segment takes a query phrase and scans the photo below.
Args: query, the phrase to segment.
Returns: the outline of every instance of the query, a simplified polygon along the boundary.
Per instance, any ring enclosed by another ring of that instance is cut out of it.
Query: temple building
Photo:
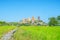
[[[40,21],[40,16],[38,16],[38,21]]]
[[[35,20],[34,15],[32,18],[32,24],[33,24]]]
[[[27,18],[27,22],[30,23],[31,19],[29,18]]]

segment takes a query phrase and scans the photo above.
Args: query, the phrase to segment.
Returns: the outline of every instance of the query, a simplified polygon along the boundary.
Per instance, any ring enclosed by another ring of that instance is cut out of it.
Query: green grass
[[[19,27],[17,31],[14,35],[14,40],[60,40],[60,27],[58,26],[51,27],[47,27],[41,26],[42,27],[38,26],[29,26],[25,27],[27,26],[21,26],[23,27]]]
[[[0,38],[5,34],[11,30],[12,30],[16,27],[12,26],[0,26]]]

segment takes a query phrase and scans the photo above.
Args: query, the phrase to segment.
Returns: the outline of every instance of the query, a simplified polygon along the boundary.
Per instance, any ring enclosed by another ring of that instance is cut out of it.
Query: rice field
[[[14,33],[14,37],[13,35],[14,40],[60,40],[60,27],[58,26],[50,27],[46,26],[48,27],[44,26],[23,26],[19,27],[15,34]]]
[[[16,28],[13,26],[0,26],[0,38],[4,35],[8,33],[10,31]]]
[[[51,27],[45,26],[19,26],[21,27],[17,27],[17,30],[11,38],[10,40],[60,40],[60,27],[58,26]],[[6,33],[16,28],[15,26],[0,26],[0,39],[4,34],[8,34]]]

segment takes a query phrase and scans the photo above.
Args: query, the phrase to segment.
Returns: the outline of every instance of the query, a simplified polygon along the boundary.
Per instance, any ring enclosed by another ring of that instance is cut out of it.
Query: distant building
[[[24,18],[22,22],[22,23],[26,23],[26,19]]]
[[[19,23],[22,24],[23,23],[27,25],[46,25],[46,23],[41,20],[39,15],[37,19],[34,18],[34,16],[31,18],[25,18]]]
[[[34,23],[35,19],[33,15],[32,19],[32,23]]]
[[[38,21],[40,21],[40,16],[38,16]]]
[[[40,16],[38,16],[38,20],[37,25],[41,25],[40,20]]]
[[[30,23],[31,19],[29,18],[27,18],[27,22]]]

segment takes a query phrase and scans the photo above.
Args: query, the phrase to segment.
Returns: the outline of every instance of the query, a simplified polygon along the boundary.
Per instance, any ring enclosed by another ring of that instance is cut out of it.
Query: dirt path
[[[3,36],[0,40],[9,40],[13,35],[16,31],[18,29],[15,29],[11,31],[4,35]]]

